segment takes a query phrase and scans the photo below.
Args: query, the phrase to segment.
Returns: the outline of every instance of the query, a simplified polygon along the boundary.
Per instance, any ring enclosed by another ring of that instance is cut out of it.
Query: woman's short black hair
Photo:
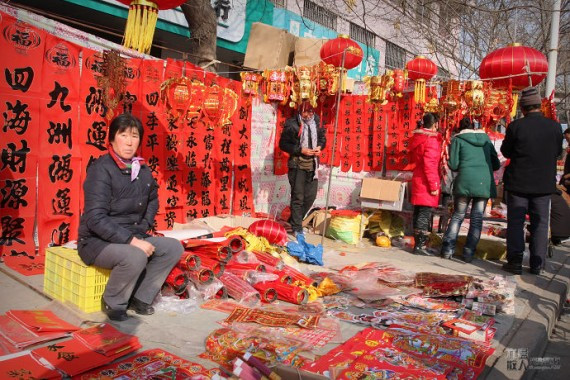
[[[458,132],[466,129],[472,129],[474,128],[473,123],[469,117],[466,116],[462,118],[459,124]]]
[[[120,133],[126,130],[133,128],[137,129],[138,133],[142,141],[144,130],[141,121],[130,113],[123,113],[114,118],[111,123],[109,127],[109,143],[113,142],[115,137],[117,133]]]
[[[418,120],[418,128],[432,128],[435,123],[439,121],[439,115],[435,113],[427,113],[421,118],[423,119]]]
[[[566,135],[566,134],[570,134],[570,127],[566,129],[563,134]]]

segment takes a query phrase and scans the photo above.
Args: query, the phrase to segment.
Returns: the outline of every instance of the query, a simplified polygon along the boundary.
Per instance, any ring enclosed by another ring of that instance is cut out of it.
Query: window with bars
[[[303,17],[304,17],[330,29],[336,30],[337,22],[337,15],[323,7],[316,4],[308,0],[304,0],[303,9]]]
[[[350,37],[354,40],[362,43],[368,46],[373,47],[375,46],[375,41],[376,35],[372,32],[360,26],[350,22]]]
[[[277,7],[282,8],[286,8],[286,0],[269,0]]]
[[[387,69],[403,68],[405,67],[406,59],[406,51],[401,47],[393,43],[386,41],[385,65]]]

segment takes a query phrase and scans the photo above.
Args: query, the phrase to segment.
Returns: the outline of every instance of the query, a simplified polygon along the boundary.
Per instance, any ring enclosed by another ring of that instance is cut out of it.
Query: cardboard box
[[[252,25],[244,60],[244,66],[251,68],[263,70],[268,69],[283,69],[287,66],[293,64],[293,54],[296,37],[285,30],[261,23],[253,23]]]
[[[385,210],[398,211],[402,210],[405,197],[406,186],[406,182],[397,181],[377,178],[363,178],[360,196],[361,206],[363,207],[380,209]]]
[[[309,38],[301,37],[296,39],[294,47],[294,66],[313,66],[321,61],[320,54],[320,50],[323,44],[328,41],[327,39]]]

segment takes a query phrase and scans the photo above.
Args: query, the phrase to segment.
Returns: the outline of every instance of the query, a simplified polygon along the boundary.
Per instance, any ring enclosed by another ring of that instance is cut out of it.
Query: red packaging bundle
[[[260,251],[253,251],[253,253],[257,258],[259,261],[263,263],[271,266],[276,268],[280,271],[282,269],[284,265],[283,261],[279,258],[273,256],[269,253]]]
[[[233,298],[239,302],[259,297],[258,291],[254,288],[246,281],[236,276],[231,273],[225,272],[220,278],[224,285],[226,289],[229,296]]]
[[[186,251],[182,255],[180,260],[177,266],[183,270],[194,270],[199,268],[201,264],[201,262],[200,257],[199,257],[195,254],[191,252]]]
[[[251,270],[265,272],[266,270],[265,266],[262,264],[244,263],[228,262],[225,267],[226,271],[234,273],[235,270],[237,276],[237,272]]]
[[[246,249],[246,243],[243,237],[242,237],[238,235],[234,235],[229,237],[226,241],[222,242],[224,244],[222,245],[227,245],[231,250],[232,253],[240,252],[241,251],[245,249]]]
[[[207,257],[224,262],[229,261],[232,256],[231,250],[228,246],[217,243],[210,243],[197,246],[187,247],[186,249],[196,255],[200,257]]]
[[[213,281],[215,277],[213,271],[209,269],[205,268],[199,268],[201,269],[191,271],[187,271],[186,273],[189,279],[196,284],[209,284]]]
[[[295,304],[305,304],[308,302],[309,296],[308,292],[304,289],[300,287],[293,285],[277,281],[263,283],[270,285],[277,293],[277,298],[281,300],[289,302]]]
[[[317,286],[317,282],[299,271],[292,267],[287,265],[284,265],[282,269],[279,271],[280,277],[285,276],[289,276],[293,279],[293,283],[298,281],[307,286],[313,285]]]
[[[277,292],[273,286],[274,285],[270,282],[261,282],[253,284],[253,287],[258,291],[261,297],[262,302],[269,303],[271,303],[277,300],[278,296]]]
[[[185,289],[188,283],[188,278],[186,274],[182,270],[177,267],[174,267],[166,278],[165,283],[174,289],[175,293],[178,293]]]
[[[224,272],[225,270],[225,264],[217,260],[209,258],[210,257],[204,256],[200,258],[201,262],[201,266],[204,268],[209,269],[214,273],[215,277],[219,278]]]

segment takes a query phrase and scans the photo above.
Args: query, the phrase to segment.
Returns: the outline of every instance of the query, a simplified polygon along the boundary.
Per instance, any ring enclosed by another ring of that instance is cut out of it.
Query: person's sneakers
[[[512,263],[506,262],[508,263],[503,264],[502,269],[513,274],[517,275],[521,275],[522,273],[522,264]]]
[[[115,321],[124,321],[128,319],[129,318],[125,310],[112,309],[109,305],[107,305],[103,297],[101,299],[101,307],[102,311],[106,314],[109,319]]]
[[[130,301],[128,308],[129,309],[135,311],[137,314],[142,315],[150,315],[154,314],[155,310],[154,309],[151,305],[141,301],[133,297]]]
[[[474,255],[469,255],[463,254],[462,258],[463,262],[467,263],[471,263],[473,261],[474,257]]]
[[[529,272],[532,274],[537,275],[541,275],[542,273],[542,269],[540,268],[531,268],[533,267],[529,268]]]

